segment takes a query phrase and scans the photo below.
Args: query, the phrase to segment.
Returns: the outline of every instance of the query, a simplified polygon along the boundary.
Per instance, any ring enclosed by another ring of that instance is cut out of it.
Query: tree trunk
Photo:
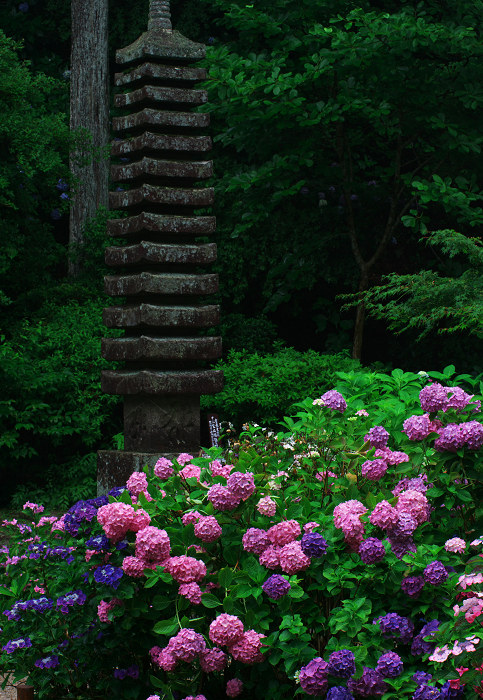
[[[358,305],[356,311],[356,315],[354,328],[353,341],[352,358],[355,359],[361,360],[362,356],[363,335],[365,318],[365,305],[362,300]],[[368,276],[367,271],[362,271],[361,274],[359,284],[359,292],[363,292],[367,290],[368,286]]]
[[[70,131],[82,129],[89,137],[89,142],[76,145],[70,155],[70,167],[73,178],[71,197],[69,242],[71,247],[69,258],[69,275],[76,276],[80,273],[79,248],[83,245],[85,225],[88,220],[94,217],[99,206],[108,207],[108,164],[107,148],[109,137],[108,13],[108,0],[71,0],[71,20],[72,26],[70,104]]]

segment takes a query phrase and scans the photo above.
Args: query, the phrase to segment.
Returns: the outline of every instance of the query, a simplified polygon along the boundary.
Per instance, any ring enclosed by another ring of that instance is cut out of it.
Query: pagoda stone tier
[[[195,210],[211,207],[214,196],[213,188],[200,186],[199,182],[213,176],[212,162],[207,159],[212,139],[202,132],[209,124],[209,115],[192,111],[207,101],[207,93],[195,85],[206,77],[203,69],[190,65],[205,56],[204,46],[190,41],[171,28],[168,1],[151,0],[148,30],[133,44],[117,52],[116,60],[123,70],[115,75],[115,84],[121,91],[115,98],[115,105],[122,114],[113,119],[113,129],[117,135],[111,146],[111,178],[114,184],[110,197],[110,208],[125,212],[124,217],[108,221],[108,233],[116,243],[106,249],[105,260],[114,273],[105,277],[105,290],[108,295],[121,298],[119,303],[105,309],[103,319],[108,328],[125,330],[123,337],[102,339],[102,357],[120,363],[120,368],[102,372],[101,386],[104,392],[124,396],[124,450],[98,452],[98,493],[105,493],[114,486],[123,485],[132,472],[154,464],[160,456],[176,455],[182,452],[198,453],[200,448],[200,395],[219,392],[223,384],[222,372],[210,369],[206,366],[221,355],[221,338],[199,334],[219,323],[219,309],[205,298],[218,290],[218,277],[205,268],[216,259],[216,244],[205,241],[215,230],[215,218],[207,214],[195,214]]]

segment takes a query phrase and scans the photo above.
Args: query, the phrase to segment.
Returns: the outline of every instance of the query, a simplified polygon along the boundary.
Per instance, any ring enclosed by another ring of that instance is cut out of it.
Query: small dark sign
[[[207,418],[208,420],[209,437],[210,441],[212,447],[217,447],[219,443],[219,439],[221,430],[221,427],[218,416],[217,414],[208,414]]]

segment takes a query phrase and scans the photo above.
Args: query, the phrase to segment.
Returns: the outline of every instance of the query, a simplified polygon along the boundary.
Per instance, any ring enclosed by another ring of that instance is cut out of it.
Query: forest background
[[[171,4],[173,26],[188,37],[207,45],[208,92],[215,173],[218,258],[215,269],[220,275],[221,328],[210,331],[223,335],[226,389],[215,398],[203,397],[203,409],[215,409],[224,420],[276,421],[293,402],[329,388],[336,370],[401,367],[407,371],[438,370],[449,364],[474,376],[482,372],[482,141],[482,1],[260,0],[252,4],[222,0],[174,0]],[[55,491],[60,507],[92,493],[96,450],[121,445],[122,405],[118,397],[105,396],[100,390],[100,338],[109,334],[102,324],[102,308],[110,303],[102,287],[107,212],[103,210],[87,225],[83,249],[69,250],[69,194],[75,186],[69,172],[70,3],[58,0],[4,1],[0,3],[0,299],[2,317],[0,353],[0,445],[1,501],[21,504],[34,487]],[[109,2],[109,52],[112,77],[115,50],[131,43],[147,28],[148,0]],[[68,258],[76,255],[82,272],[76,279],[68,276]]]

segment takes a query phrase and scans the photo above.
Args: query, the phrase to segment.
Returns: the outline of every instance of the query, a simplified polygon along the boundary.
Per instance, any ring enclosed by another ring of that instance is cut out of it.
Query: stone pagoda
[[[108,232],[117,242],[105,251],[106,264],[115,269],[115,274],[105,277],[105,293],[119,298],[119,304],[105,309],[103,317],[106,327],[125,330],[123,337],[102,339],[102,354],[105,359],[122,363],[122,369],[103,371],[102,388],[104,392],[124,396],[124,450],[98,452],[98,491],[100,495],[115,486],[124,485],[131,472],[154,464],[161,455],[171,456],[184,452],[198,453],[200,446],[200,395],[219,392],[223,383],[222,372],[205,368],[207,363],[221,356],[221,338],[200,335],[198,331],[218,325],[220,307],[204,302],[203,297],[218,291],[218,276],[204,271],[216,258],[216,245],[205,240],[215,231],[215,217],[194,213],[213,204],[214,188],[197,186],[197,182],[212,176],[212,162],[205,157],[211,146],[211,138],[203,133],[209,123],[209,115],[192,111],[207,101],[206,91],[195,88],[196,83],[206,77],[205,70],[191,65],[205,56],[205,46],[189,40],[171,28],[169,1],[150,0],[148,30],[133,43],[115,54],[122,71],[115,75],[115,84],[122,90],[115,98],[115,104],[124,114],[113,119],[113,130],[118,134],[111,147],[111,176],[115,189],[110,194],[110,208],[125,212],[126,217],[109,221]]]

